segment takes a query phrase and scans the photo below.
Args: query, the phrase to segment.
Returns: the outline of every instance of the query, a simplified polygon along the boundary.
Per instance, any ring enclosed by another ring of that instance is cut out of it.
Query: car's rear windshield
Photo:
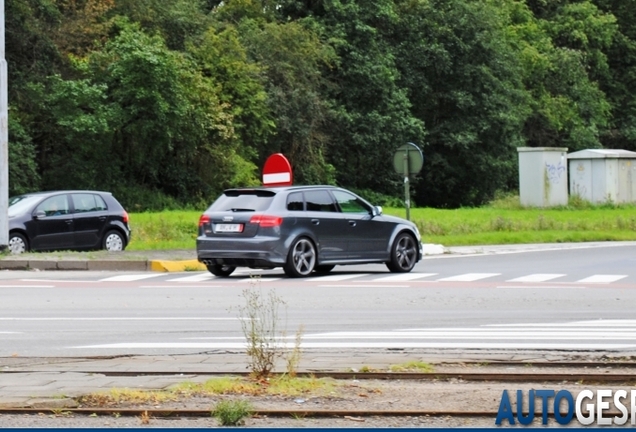
[[[252,212],[263,211],[268,209],[275,195],[273,191],[255,190],[228,190],[216,200],[207,211],[218,211],[223,212],[227,211],[240,212]]]

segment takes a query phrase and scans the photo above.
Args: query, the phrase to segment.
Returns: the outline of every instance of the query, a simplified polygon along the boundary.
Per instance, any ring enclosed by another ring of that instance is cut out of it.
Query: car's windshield
[[[42,198],[38,196],[20,195],[22,196],[17,196],[9,198],[8,216],[13,217],[24,213],[30,209],[33,205]]]

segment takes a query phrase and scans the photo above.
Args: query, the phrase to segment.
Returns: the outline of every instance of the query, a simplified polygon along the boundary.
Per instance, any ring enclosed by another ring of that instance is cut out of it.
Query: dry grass
[[[334,380],[326,378],[304,377],[292,377],[285,375],[264,379],[256,379],[230,376],[210,379],[202,383],[185,382],[174,386],[166,390],[152,391],[125,389],[118,389],[81,396],[77,401],[84,407],[101,407],[131,405],[158,404],[186,399],[190,397],[205,397],[223,395],[263,396],[270,395],[293,396],[303,395],[310,396],[322,396],[331,395],[336,392],[340,384]]]

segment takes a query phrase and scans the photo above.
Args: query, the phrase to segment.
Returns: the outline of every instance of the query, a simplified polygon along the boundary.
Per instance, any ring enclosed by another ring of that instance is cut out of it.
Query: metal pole
[[[405,177],[404,179],[405,195],[406,217],[407,220],[410,220],[410,199],[409,176],[409,160],[408,149],[405,149],[404,158],[404,173]]]
[[[7,65],[5,58],[5,4],[4,0],[0,0],[0,251],[6,250],[8,246],[8,192],[9,188],[8,173],[8,88]]]

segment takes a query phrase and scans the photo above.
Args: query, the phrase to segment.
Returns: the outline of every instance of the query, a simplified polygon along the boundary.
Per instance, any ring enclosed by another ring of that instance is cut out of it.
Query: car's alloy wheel
[[[391,257],[391,261],[387,263],[388,269],[392,272],[398,273],[405,272],[410,272],[416,264],[417,256],[417,249],[415,239],[410,235],[402,232],[395,240],[392,248]]]
[[[16,233],[11,233],[8,244],[8,248],[11,254],[20,254],[28,251],[28,244],[26,238],[22,234]]]
[[[317,256],[315,247],[309,239],[304,237],[295,240],[289,252],[286,264],[284,266],[284,270],[287,275],[291,277],[302,277],[307,276],[314,270]]]
[[[104,238],[103,247],[106,251],[113,252],[123,251],[125,246],[124,240],[122,236],[119,232],[115,231],[109,231]]]
[[[210,264],[212,265],[207,265],[207,268],[209,272],[216,276],[222,277],[226,277],[231,275],[234,271],[237,268],[234,266],[222,265]]]

